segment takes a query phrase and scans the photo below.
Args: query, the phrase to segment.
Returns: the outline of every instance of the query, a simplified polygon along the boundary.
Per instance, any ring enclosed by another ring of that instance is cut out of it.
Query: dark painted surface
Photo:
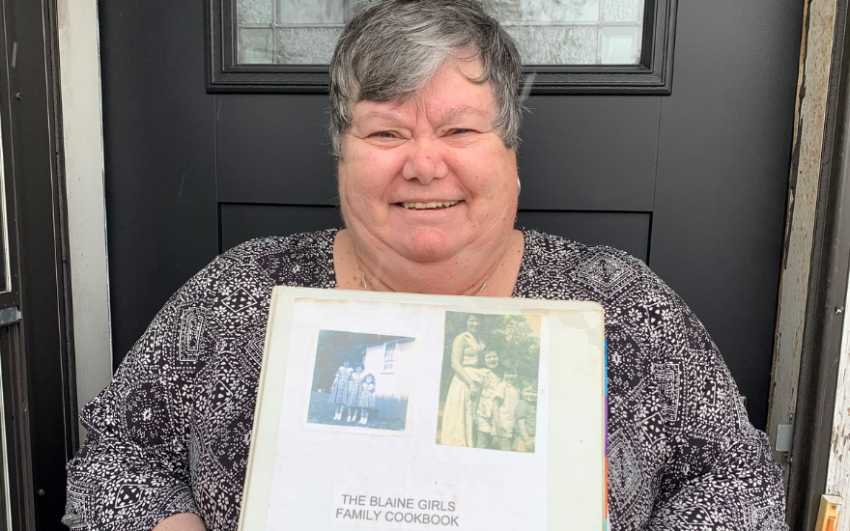
[[[628,252],[644,261],[648,258],[651,223],[651,215],[647,213],[591,212],[539,212],[519,211],[517,218],[517,226],[537,229],[545,232],[562,236],[587,245],[608,245]]]
[[[182,284],[216,255],[218,244],[215,166],[214,96],[204,93],[203,2],[119,1],[100,2],[107,221],[113,342],[117,365],[165,301]]]
[[[788,177],[802,5],[798,2],[741,2],[722,0],[715,2],[680,1],[673,95],[662,100],[657,181],[650,266],[696,311],[718,345],[748,402],[749,413],[759,427],[764,425],[767,413],[783,228]]]
[[[328,205],[336,193],[335,165],[328,140],[326,110],[328,106],[327,95],[217,95],[217,123],[218,201],[237,203],[271,203]]]
[[[64,512],[66,483],[65,464],[73,455],[76,436],[75,394],[68,312],[66,233],[64,222],[64,193],[60,161],[61,145],[57,143],[56,84],[59,76],[54,66],[56,40],[55,3],[46,0],[3,0],[1,18],[0,116],[2,122],[4,179],[9,184],[6,199],[12,221],[8,229],[16,231],[9,257],[18,264],[12,282],[20,284],[19,300],[3,300],[10,306],[19,306],[22,315],[21,322],[7,324],[0,333],[2,356],[5,407],[6,437],[10,469],[9,481],[14,529],[58,530],[63,528],[59,520]]]
[[[651,211],[653,202],[660,102],[660,96],[536,96],[525,102],[530,111],[525,116],[518,162],[522,181],[521,209]]]
[[[226,204],[221,206],[221,218],[222,250],[226,250],[250,239],[268,236],[285,235],[343,226],[338,208],[330,207],[251,205],[236,205]]]
[[[680,0],[672,96],[537,96],[530,99],[519,160],[523,183],[522,208],[547,214],[520,214],[521,223],[585,238],[604,233],[620,239],[605,241],[639,254],[649,244],[649,262],[700,315],[721,348],[748,402],[752,419],[759,427],[765,423],[792,124],[802,7],[796,0],[753,0],[749,2]],[[213,97],[203,92],[203,6],[162,1],[113,0],[100,6],[103,41],[107,182],[112,308],[116,361],[120,359],[169,295],[217,253],[220,238],[223,246],[273,228],[285,231],[320,226],[336,218],[331,207],[308,211],[320,213],[301,220],[296,206],[329,207],[336,196],[333,165],[325,132],[327,102],[324,96],[227,94]],[[266,204],[253,215],[244,206],[218,203]],[[587,213],[600,213],[599,221],[587,225]],[[282,205],[279,220],[273,205]]]

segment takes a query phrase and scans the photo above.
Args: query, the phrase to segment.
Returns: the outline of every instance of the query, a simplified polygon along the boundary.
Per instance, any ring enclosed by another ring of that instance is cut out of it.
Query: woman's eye
[[[389,131],[379,131],[374,133],[370,136],[374,137],[386,139],[391,139],[398,138],[398,136],[395,132]]]
[[[452,129],[448,131],[447,135],[459,135],[471,132],[471,129],[457,128],[456,129]]]

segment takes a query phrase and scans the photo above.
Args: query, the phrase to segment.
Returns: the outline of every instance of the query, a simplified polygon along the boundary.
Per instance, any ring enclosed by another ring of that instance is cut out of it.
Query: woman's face
[[[473,315],[468,318],[467,327],[467,329],[471,332],[475,333],[476,332],[480,329],[480,323],[477,318]]]
[[[517,176],[516,153],[504,145],[500,136],[501,130],[492,127],[497,111],[489,83],[477,85],[466,78],[482,74],[481,61],[458,62],[449,60],[440,68],[426,86],[403,103],[360,101],[351,108],[351,127],[343,136],[338,172],[341,206],[346,225],[358,244],[383,252],[389,250],[409,260],[425,263],[448,261],[465,249],[472,250],[507,238],[512,230],[517,208]]]
[[[484,357],[484,364],[487,368],[492,370],[498,367],[499,361],[499,357],[498,353],[492,351],[486,353]]]

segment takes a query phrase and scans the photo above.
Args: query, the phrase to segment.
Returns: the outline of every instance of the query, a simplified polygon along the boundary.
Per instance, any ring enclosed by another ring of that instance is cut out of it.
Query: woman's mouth
[[[413,210],[443,209],[452,207],[463,201],[460,200],[453,201],[425,202],[406,202],[396,203],[406,209]]]

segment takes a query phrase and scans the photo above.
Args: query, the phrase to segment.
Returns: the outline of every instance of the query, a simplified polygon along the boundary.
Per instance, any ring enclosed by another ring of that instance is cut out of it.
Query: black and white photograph
[[[444,347],[437,435],[437,444],[444,445],[529,453],[534,453],[537,422],[537,399],[540,358],[541,317],[532,315],[495,315],[453,312],[446,312]]]
[[[307,423],[398,431],[406,431],[407,425],[411,375],[414,371],[412,349],[415,338],[331,330],[319,330],[307,418]]]

